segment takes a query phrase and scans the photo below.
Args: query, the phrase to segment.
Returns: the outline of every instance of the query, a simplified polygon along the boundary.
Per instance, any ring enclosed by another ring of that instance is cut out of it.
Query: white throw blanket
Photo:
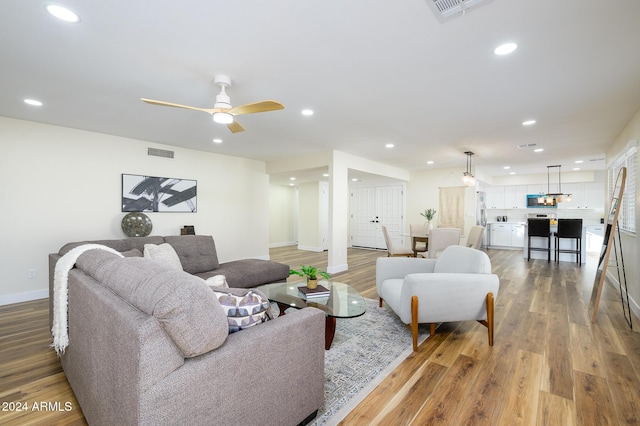
[[[68,300],[68,274],[75,264],[79,256],[86,251],[94,249],[101,249],[115,254],[121,257],[124,257],[121,253],[109,247],[98,244],[86,244],[74,248],[60,258],[56,264],[54,274],[53,316],[53,323],[52,330],[53,342],[51,346],[55,349],[59,357],[65,350],[69,343],[67,322]]]

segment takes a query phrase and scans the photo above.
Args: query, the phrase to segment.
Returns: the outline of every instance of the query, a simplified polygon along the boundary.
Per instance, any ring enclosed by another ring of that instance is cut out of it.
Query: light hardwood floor
[[[587,307],[595,272],[594,259],[581,267],[568,263],[556,264],[538,260],[527,262],[520,251],[489,250],[494,272],[500,276],[501,286],[496,302],[495,346],[488,347],[485,327],[473,322],[442,324],[435,336],[428,339],[391,374],[343,420],[342,425],[419,425],[432,424],[455,425],[607,425],[640,424],[640,325],[640,321],[634,317],[635,330],[630,330],[623,318],[619,295],[612,286],[605,286],[596,324],[590,323]],[[0,409],[8,409],[10,403],[26,403],[27,411],[0,411],[0,424],[34,424],[51,425],[86,424],[53,351],[49,348],[48,305],[45,300],[0,307]],[[348,249],[349,272],[335,275],[335,279],[351,284],[366,297],[377,298],[375,287],[375,259],[386,252]],[[326,253],[309,253],[286,247],[271,249],[271,258],[296,267],[302,264],[314,264],[322,269],[327,267]],[[33,409],[33,403],[53,403],[40,412]],[[71,410],[65,411],[65,401],[71,404]]]

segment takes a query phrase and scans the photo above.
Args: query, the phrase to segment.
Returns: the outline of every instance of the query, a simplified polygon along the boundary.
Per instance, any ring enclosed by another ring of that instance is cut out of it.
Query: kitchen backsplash
[[[583,226],[595,225],[599,224],[603,215],[602,211],[593,209],[556,209],[540,208],[529,208],[527,209],[493,209],[487,210],[487,221],[490,223],[500,221],[496,218],[506,216],[508,222],[526,222],[529,216],[535,214],[545,214],[549,217],[554,214],[556,218],[583,218]]]

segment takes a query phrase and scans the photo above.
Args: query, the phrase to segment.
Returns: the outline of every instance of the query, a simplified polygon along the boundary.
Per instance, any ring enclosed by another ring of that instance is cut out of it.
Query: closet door
[[[403,245],[405,239],[400,234],[404,229],[403,213],[404,209],[404,196],[402,184],[391,186],[365,187],[354,188],[351,193],[351,246],[381,249],[386,249],[381,226],[386,225],[395,244]]]

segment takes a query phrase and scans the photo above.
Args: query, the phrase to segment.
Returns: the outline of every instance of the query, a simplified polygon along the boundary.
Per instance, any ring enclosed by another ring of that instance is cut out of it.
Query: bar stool
[[[548,256],[548,263],[550,263],[551,253],[551,238],[552,236],[550,230],[550,219],[535,218],[530,218],[528,221],[528,262],[531,257],[531,251],[546,251]],[[531,241],[532,237],[547,238],[547,247],[531,247]]]
[[[566,253],[575,254],[577,263],[581,265],[582,239],[582,219],[558,219],[558,226],[555,238],[555,244],[556,248],[555,255],[555,261],[559,263],[559,257],[560,253]],[[575,249],[560,249],[560,238],[575,239]]]

